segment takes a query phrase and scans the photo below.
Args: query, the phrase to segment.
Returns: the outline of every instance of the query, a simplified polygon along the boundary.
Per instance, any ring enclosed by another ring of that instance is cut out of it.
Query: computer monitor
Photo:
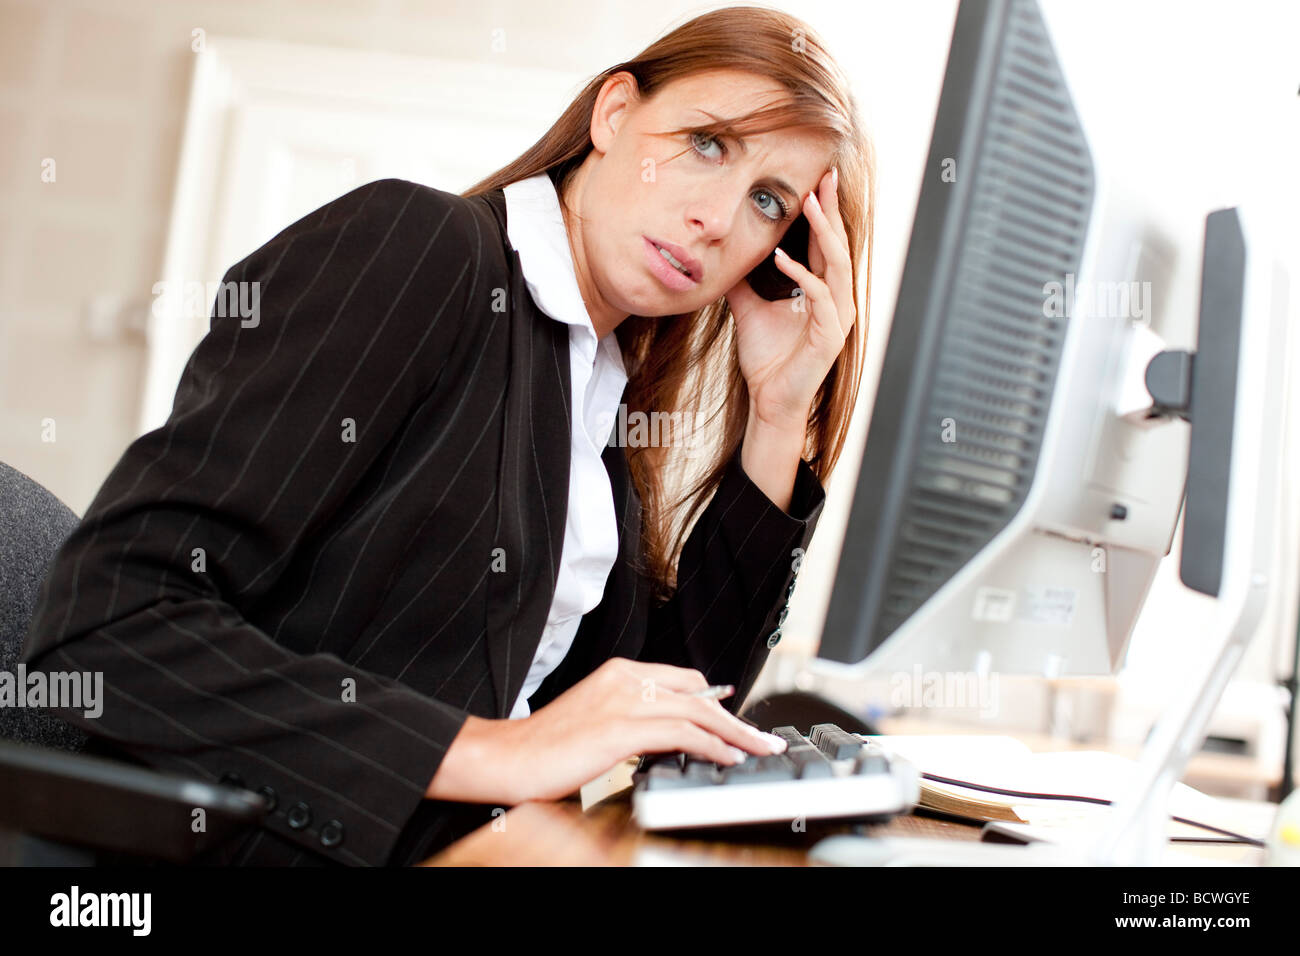
[[[872,679],[915,671],[1059,676],[1111,674],[1120,668],[1137,618],[1186,502],[1180,573],[1185,584],[1218,599],[1206,622],[1210,652],[1194,662],[1149,737],[1129,792],[1118,798],[1113,826],[1085,851],[1093,862],[1153,862],[1164,839],[1166,801],[1261,616],[1271,582],[1284,405],[1287,283],[1249,214],[1230,208],[1207,214],[1200,257],[1181,256],[1165,215],[1148,201],[1157,184],[1125,181],[1123,157],[1099,150],[1034,0],[963,0],[958,11],[923,182],[842,551],[816,660],[808,668],[827,676]]]
[[[1185,490],[1188,501],[1181,572],[1187,585],[1217,595],[1222,572],[1233,411],[1238,372],[1244,278],[1241,225],[1237,213],[1227,210],[1208,219],[1204,264],[1180,259],[1166,217],[1147,201],[1153,184],[1123,180],[1124,158],[1094,155],[1088,130],[1037,4],[1029,0],[966,1],[958,11],[930,149],[848,525],[814,670],[829,674],[906,673],[919,664],[927,671],[1056,675],[1108,675],[1118,670],[1160,561],[1169,552]],[[1203,277],[1202,312],[1167,309],[1176,282],[1193,284]],[[1201,355],[1169,347],[1199,339]]]

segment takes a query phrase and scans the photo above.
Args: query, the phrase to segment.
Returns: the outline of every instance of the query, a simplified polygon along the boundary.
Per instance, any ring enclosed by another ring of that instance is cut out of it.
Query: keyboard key
[[[668,765],[660,764],[650,768],[641,779],[646,790],[656,791],[696,786],[697,782],[687,778],[678,768]]]
[[[724,769],[722,772],[724,784],[739,784],[793,780],[797,778],[797,766],[783,754],[760,756],[752,755],[741,763]]]
[[[689,781],[688,785],[713,785],[721,782],[722,777],[716,764],[712,762],[688,757],[682,774],[683,778]]]
[[[813,744],[830,758],[838,760],[855,757],[863,743],[854,735],[844,731],[834,724],[819,724],[814,726],[809,736]]]
[[[889,772],[889,761],[882,748],[877,744],[863,744],[860,751],[856,756],[853,773],[857,775]]]
[[[801,745],[791,747],[785,754],[797,768],[799,779],[815,779],[830,778],[834,776],[833,766],[825,755],[818,748],[806,743]]]
[[[801,733],[793,726],[784,726],[775,728],[771,731],[772,735],[779,737],[785,741],[789,747],[793,747],[801,745],[806,745],[807,741]]]
[[[667,753],[653,753],[643,754],[638,765],[637,772],[644,773],[657,766],[671,767],[680,772],[686,760],[686,754],[682,752],[671,752]]]

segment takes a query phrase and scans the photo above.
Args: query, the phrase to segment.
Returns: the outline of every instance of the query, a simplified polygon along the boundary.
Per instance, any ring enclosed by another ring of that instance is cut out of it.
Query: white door
[[[213,290],[229,268],[297,219],[357,186],[381,178],[398,177],[457,193],[509,162],[538,140],[580,90],[586,78],[574,74],[494,65],[491,61],[460,61],[209,36],[196,60],[163,268],[148,324],[148,363],[138,431],[158,428],[169,415],[179,377],[192,351],[208,329]]]

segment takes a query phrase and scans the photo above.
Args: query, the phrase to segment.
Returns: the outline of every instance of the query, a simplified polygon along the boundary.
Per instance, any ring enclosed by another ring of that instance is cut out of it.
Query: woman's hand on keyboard
[[[624,759],[641,753],[683,751],[702,759],[726,765],[742,761],[747,754],[773,754],[785,750],[785,741],[750,726],[727,711],[718,701],[690,696],[709,685],[699,670],[614,657],[530,717],[511,720],[487,720],[471,716],[452,743],[426,795],[438,799],[514,804],[530,799],[561,799]]]

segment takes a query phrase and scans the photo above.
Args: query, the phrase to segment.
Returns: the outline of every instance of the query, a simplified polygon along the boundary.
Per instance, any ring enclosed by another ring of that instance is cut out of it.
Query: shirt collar
[[[526,284],[539,308],[549,316],[568,325],[587,329],[594,340],[595,331],[580,292],[558,194],[548,173],[543,172],[507,185],[503,189],[507,210],[507,231],[510,242],[519,254]],[[622,373],[626,374],[616,336],[611,331],[600,344]]]

